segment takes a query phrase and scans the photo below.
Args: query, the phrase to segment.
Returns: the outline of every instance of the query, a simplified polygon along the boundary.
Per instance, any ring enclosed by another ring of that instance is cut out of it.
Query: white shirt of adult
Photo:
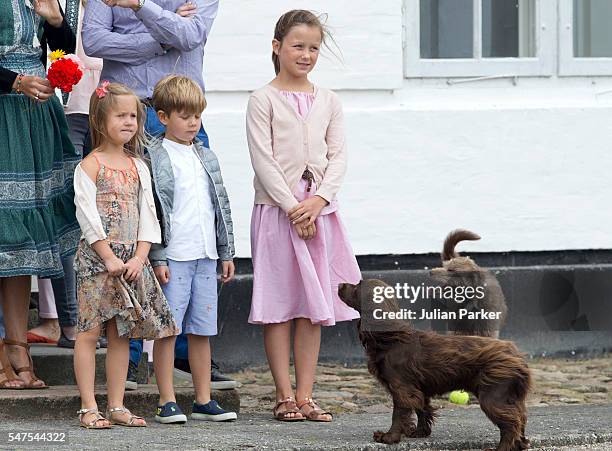
[[[173,171],[175,182],[173,206],[171,217],[171,237],[166,250],[166,258],[178,261],[187,261],[205,258],[218,259],[216,244],[215,212],[211,194],[211,190],[209,178],[192,145],[183,145],[164,138],[163,146],[169,155]]]

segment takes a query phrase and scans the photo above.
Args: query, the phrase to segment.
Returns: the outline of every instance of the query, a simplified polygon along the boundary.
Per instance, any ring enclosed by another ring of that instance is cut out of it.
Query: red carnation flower
[[[53,62],[48,69],[47,78],[53,88],[59,88],[65,93],[70,93],[75,85],[79,82],[83,74],[82,70],[80,69],[79,64],[70,58],[63,57]]]

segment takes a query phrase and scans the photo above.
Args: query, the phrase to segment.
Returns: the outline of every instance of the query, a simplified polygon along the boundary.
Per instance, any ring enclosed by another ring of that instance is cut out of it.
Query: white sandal
[[[117,407],[107,410],[107,416],[111,424],[129,427],[147,427],[146,422],[143,424],[134,424],[134,421],[139,419],[144,421],[144,418],[133,414],[124,406],[122,407]],[[129,415],[128,421],[119,421],[113,420],[112,415],[115,412],[121,412]]]
[[[101,414],[97,408],[93,408],[89,409],[81,409],[77,412],[79,420],[80,426],[87,429],[109,429],[113,426],[110,424],[102,426],[100,425],[96,425],[97,422],[102,421],[107,421],[107,419]],[[84,423],[82,420],[84,415],[89,413],[94,414],[94,419],[88,423]]]

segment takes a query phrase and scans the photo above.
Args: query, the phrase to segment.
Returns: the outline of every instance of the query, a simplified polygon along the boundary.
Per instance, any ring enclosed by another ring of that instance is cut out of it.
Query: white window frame
[[[404,0],[403,7],[404,37],[404,77],[409,78],[436,77],[490,77],[507,76],[511,77],[522,76],[553,76],[555,69],[555,49],[557,14],[554,0],[535,0],[535,57],[499,58],[483,58],[481,54],[482,26],[482,0],[474,0],[474,29],[473,38],[474,58],[430,59],[420,58],[420,19],[419,0]]]
[[[572,0],[559,0],[559,76],[608,76],[612,75],[612,57],[582,57],[578,58],[574,56],[574,49],[573,36],[574,32],[573,9],[573,4]]]

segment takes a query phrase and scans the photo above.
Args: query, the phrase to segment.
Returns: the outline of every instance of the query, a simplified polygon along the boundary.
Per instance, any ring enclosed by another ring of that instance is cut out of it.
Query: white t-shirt
[[[215,212],[212,197],[211,199],[209,177],[195,151],[191,145],[183,145],[164,138],[163,146],[169,155],[175,180],[173,208],[171,215],[171,238],[166,249],[167,258],[177,261],[183,261],[194,260],[203,258],[218,259],[216,244]]]

